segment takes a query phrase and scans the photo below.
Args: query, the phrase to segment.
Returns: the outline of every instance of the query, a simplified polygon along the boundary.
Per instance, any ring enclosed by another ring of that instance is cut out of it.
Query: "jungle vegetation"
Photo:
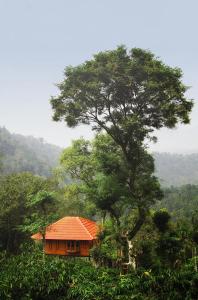
[[[189,184],[181,187],[162,188],[156,175],[154,159],[148,150],[148,141],[156,141],[155,132],[164,127],[173,128],[180,123],[188,124],[193,102],[185,97],[186,88],[182,81],[182,73],[180,69],[167,66],[150,52],[135,48],[129,51],[123,45],[114,50],[99,53],[90,60],[79,66],[66,68],[64,81],[59,84],[60,94],[51,100],[55,121],[63,120],[70,128],[85,123],[97,133],[91,142],[82,138],[74,141],[71,146],[63,150],[60,157],[60,164],[48,178],[25,172],[5,174],[1,171],[0,182],[0,201],[1,205],[0,220],[0,299],[98,299],[197,299],[198,289],[197,251],[198,239],[197,186]],[[101,230],[98,234],[98,244],[93,247],[90,253],[91,260],[44,256],[42,247],[31,242],[30,235],[38,231],[44,233],[46,225],[67,214],[67,215],[79,215],[93,219],[101,224]]]

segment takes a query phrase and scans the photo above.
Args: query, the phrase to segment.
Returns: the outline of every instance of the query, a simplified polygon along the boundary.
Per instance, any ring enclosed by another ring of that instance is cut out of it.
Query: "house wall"
[[[91,241],[74,241],[56,240],[46,240],[44,249],[46,254],[60,255],[71,256],[89,256],[89,251],[92,246],[93,246],[93,242]]]

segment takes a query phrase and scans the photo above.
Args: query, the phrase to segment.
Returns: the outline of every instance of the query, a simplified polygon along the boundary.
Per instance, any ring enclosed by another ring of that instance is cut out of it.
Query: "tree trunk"
[[[192,250],[193,257],[194,261],[194,265],[195,271],[196,273],[198,271],[197,260],[197,252],[196,245]]]
[[[134,270],[135,268],[136,270],[136,264],[134,256],[132,255],[133,247],[132,241],[127,238],[128,250],[128,264],[132,266]]]
[[[137,233],[141,228],[145,221],[146,217],[146,213],[147,213],[144,209],[140,208],[139,209],[139,216],[133,228],[134,229],[131,229],[128,233],[128,239],[131,240],[134,238]]]

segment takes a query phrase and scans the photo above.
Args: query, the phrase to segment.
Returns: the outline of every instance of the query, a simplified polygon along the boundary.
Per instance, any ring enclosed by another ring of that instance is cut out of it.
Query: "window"
[[[64,241],[64,249],[68,248],[67,247],[67,241]]]
[[[74,252],[75,251],[79,251],[80,247],[80,241],[69,240],[71,241],[66,241],[67,243],[67,250],[70,251]]]
[[[59,249],[59,241],[56,241],[56,249]]]
[[[71,241],[71,249],[74,250],[74,241]]]
[[[85,247],[87,243],[87,241],[83,240],[82,243],[83,246]]]
[[[52,249],[52,241],[48,241],[49,250],[50,249]]]
[[[76,250],[79,251],[80,247],[80,242],[78,241],[76,241]]]
[[[67,249],[70,249],[70,241],[67,241]]]

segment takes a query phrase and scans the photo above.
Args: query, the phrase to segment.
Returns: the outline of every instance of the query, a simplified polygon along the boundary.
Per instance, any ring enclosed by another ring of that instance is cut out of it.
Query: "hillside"
[[[156,174],[160,179],[162,185],[165,186],[179,186],[187,184],[198,184],[198,153],[186,155],[179,154],[161,153],[154,153],[154,155],[156,166]]]
[[[51,173],[51,169],[56,166],[58,162],[58,158],[61,151],[61,148],[44,142],[43,139],[37,139],[31,136],[25,136],[17,134],[12,134],[5,128],[0,128],[0,155],[3,163],[2,170],[3,174],[8,174],[10,173],[28,171],[38,175],[45,176],[49,176]]]
[[[6,174],[16,172],[28,171],[42,176],[49,176],[52,168],[54,168],[58,163],[59,156],[62,149],[60,147],[46,143],[42,139],[38,139],[31,136],[25,136],[17,134],[12,134],[5,128],[0,128],[0,155],[3,159],[3,173]],[[162,186],[179,186],[187,184],[198,184],[198,153],[186,155],[165,153],[153,153],[156,165],[156,174],[160,179]]]

